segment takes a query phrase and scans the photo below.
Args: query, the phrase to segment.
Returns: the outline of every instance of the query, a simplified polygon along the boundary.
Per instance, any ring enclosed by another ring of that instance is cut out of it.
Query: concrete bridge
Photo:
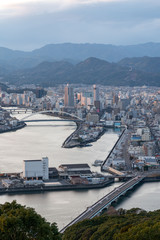
[[[30,114],[19,120],[26,122],[36,122],[53,121],[69,121],[82,122],[85,121],[74,114],[69,113],[64,111],[59,111],[55,109],[54,110],[50,110],[36,111],[36,113],[33,109],[25,108],[6,108],[5,110],[12,114],[16,113],[17,114],[23,113]],[[52,113],[50,114],[57,114],[59,115],[55,117],[62,117],[61,119],[50,119],[44,120],[46,119],[41,119],[29,120],[29,118],[35,115],[40,114],[46,114]],[[68,119],[64,119],[63,120],[63,116],[67,117],[68,115]]]
[[[77,119],[71,120],[73,119],[38,119],[40,120],[36,119],[38,120],[23,120],[25,123],[30,122],[56,122],[54,121],[58,122],[56,121],[62,122],[60,121],[67,122],[74,122],[72,121],[77,122],[82,122],[82,120]]]
[[[71,114],[67,112],[55,110],[46,110],[44,111],[40,111],[32,113],[28,115],[21,119],[21,121],[27,122],[26,121],[27,119],[31,117],[38,114],[46,114],[44,113],[49,114],[58,114],[60,115],[56,117],[62,117],[62,119],[64,115],[65,117],[67,116],[70,118],[66,119],[65,120],[69,121],[67,120],[74,121],[78,120],[82,122],[83,122],[83,119],[82,119],[77,116],[73,114]],[[53,120],[58,120],[56,119],[55,119]],[[38,121],[37,118],[36,120]]]
[[[74,224],[84,220],[85,219],[91,219],[99,214],[104,208],[108,208],[111,204],[113,202],[117,201],[120,196],[125,195],[127,191],[132,189],[132,188],[138,184],[143,180],[145,176],[143,175],[141,175],[134,177],[120,186],[116,188],[112,191],[99,200],[91,206],[89,207],[77,217],[67,225],[60,231],[62,233],[69,227]]]
[[[34,110],[30,108],[21,108],[13,107],[11,108],[7,107],[9,108],[4,108],[5,110],[11,114],[23,114],[21,113],[26,114],[30,113],[35,111]]]

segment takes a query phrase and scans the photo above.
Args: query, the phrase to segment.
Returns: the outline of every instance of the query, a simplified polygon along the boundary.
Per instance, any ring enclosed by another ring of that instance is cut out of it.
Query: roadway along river
[[[63,142],[76,128],[75,124],[70,122],[51,122],[43,123],[29,123],[28,126],[15,132],[11,132],[0,134],[0,172],[13,172],[22,171],[22,163],[24,159],[39,159],[44,156],[49,156],[49,165],[57,167],[61,164],[68,163],[87,163],[91,166],[95,159],[105,159],[118,137],[117,133],[110,130],[103,135],[97,142],[92,143],[92,147],[67,149],[61,148]],[[18,203],[35,208],[37,212],[51,222],[57,222],[59,229],[63,227],[88,207],[119,185],[121,183],[115,183],[110,186],[101,189],[78,191],[49,192],[32,194],[2,195],[0,197],[0,203],[2,203],[16,199]],[[132,195],[128,195],[125,201],[118,206],[126,208],[135,207],[140,207],[151,210],[160,208],[159,204],[160,200],[160,183],[146,183],[136,190]],[[33,118],[41,119],[45,117],[50,118],[49,116],[38,115]],[[100,171],[100,168],[92,167],[92,170],[96,171]],[[20,118],[21,118],[25,115],[13,115]],[[154,205],[153,202],[154,197],[155,199]]]

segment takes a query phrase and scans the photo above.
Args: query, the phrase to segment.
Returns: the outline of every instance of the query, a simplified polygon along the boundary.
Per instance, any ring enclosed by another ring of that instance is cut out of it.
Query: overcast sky
[[[47,44],[54,43],[62,43],[66,42],[79,43],[100,43],[118,45],[126,45],[150,42],[160,42],[160,0],[0,0],[0,46],[21,50],[30,50],[41,47]]]

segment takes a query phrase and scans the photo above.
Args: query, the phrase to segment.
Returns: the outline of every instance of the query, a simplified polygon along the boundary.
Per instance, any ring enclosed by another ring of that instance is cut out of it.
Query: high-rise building
[[[81,105],[86,106],[94,104],[93,103],[93,92],[84,92],[82,93],[81,94]]]
[[[67,86],[65,88],[64,103],[65,107],[68,107],[66,106],[70,107],[74,107],[74,97],[73,88],[68,85],[70,84],[67,84]]]
[[[93,89],[94,101],[94,105],[96,108],[97,112],[101,111],[100,110],[100,106],[99,95],[99,87],[98,89],[96,85],[93,85]]]
[[[40,88],[36,88],[36,92],[35,95],[36,93],[36,98],[41,98],[46,95],[46,91],[42,88],[38,87]]]
[[[94,97],[94,101],[99,101],[99,87],[98,89],[96,85],[93,85],[93,91]]]
[[[22,94],[17,94],[17,103],[18,105],[22,105],[23,103],[23,101]]]

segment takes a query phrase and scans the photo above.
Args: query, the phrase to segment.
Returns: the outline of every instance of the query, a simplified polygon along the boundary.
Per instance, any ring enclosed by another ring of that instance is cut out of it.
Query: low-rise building
[[[91,173],[90,168],[88,164],[63,164],[59,166],[59,176],[62,177],[68,178],[69,176],[73,176],[88,177],[92,176],[92,171]]]

